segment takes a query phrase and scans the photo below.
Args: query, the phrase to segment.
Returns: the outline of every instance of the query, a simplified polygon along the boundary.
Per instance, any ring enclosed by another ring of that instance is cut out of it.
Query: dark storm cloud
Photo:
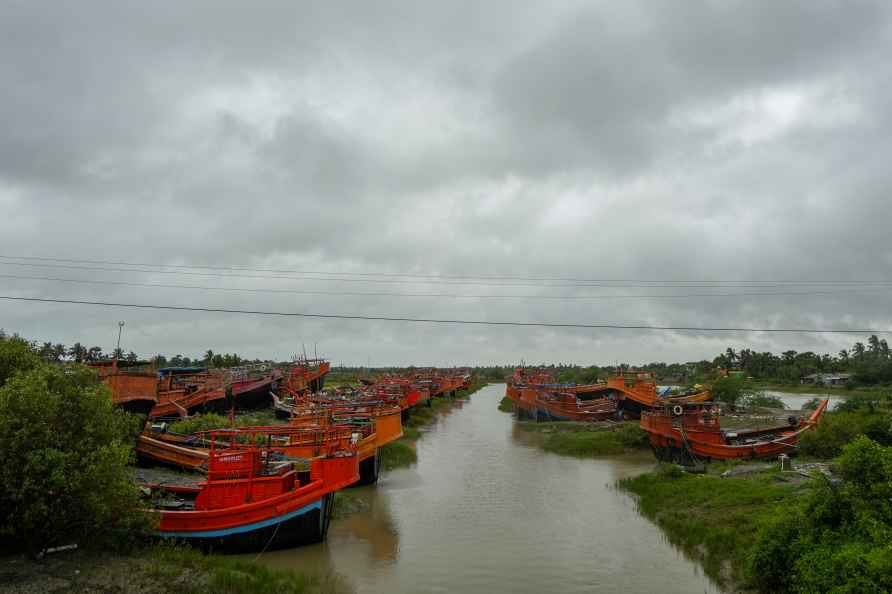
[[[0,106],[0,204],[8,214],[0,227],[0,255],[28,255],[315,270],[650,279],[886,279],[892,259],[887,235],[890,136],[889,11],[883,3],[851,2],[522,3],[226,4],[211,2],[165,4],[83,3],[55,6],[10,1],[0,9],[0,71],[5,95]],[[131,347],[141,352],[225,350],[282,358],[317,340],[334,360],[360,363],[549,360],[601,361],[696,358],[733,346],[837,350],[849,338],[451,327],[113,311],[5,303],[1,326],[41,339],[108,343],[123,315]],[[5,278],[4,293],[328,313],[368,313],[497,320],[608,321],[705,326],[891,326],[884,291],[813,296],[574,301],[243,293],[66,284]],[[213,286],[342,291],[487,294],[610,294],[686,292],[667,288],[503,287],[229,278],[0,266],[0,273]]]

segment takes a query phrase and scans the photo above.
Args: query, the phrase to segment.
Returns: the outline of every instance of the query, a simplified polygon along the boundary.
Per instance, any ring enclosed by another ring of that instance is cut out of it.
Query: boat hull
[[[320,542],[325,539],[332,514],[334,495],[329,493],[319,499],[293,511],[261,521],[236,527],[215,530],[182,532],[170,531],[158,531],[157,536],[162,538],[179,540],[209,552],[241,553],[287,548]]]

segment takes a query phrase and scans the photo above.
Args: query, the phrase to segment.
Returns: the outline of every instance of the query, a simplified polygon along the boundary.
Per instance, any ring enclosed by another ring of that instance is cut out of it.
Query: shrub
[[[839,485],[826,480],[800,503],[777,513],[760,531],[749,559],[748,574],[752,582],[763,592],[782,592],[786,591],[855,593],[860,592],[883,592],[892,590],[892,547],[889,543],[892,532],[892,448],[883,446],[862,435],[844,447],[837,464],[843,480]]]
[[[887,413],[862,411],[851,412],[834,412],[824,414],[817,429],[804,433],[800,441],[800,451],[804,454],[818,457],[829,458],[839,455],[844,446],[860,435],[865,435],[881,444],[892,445],[892,419]]]
[[[744,378],[728,376],[720,378],[713,382],[711,389],[715,400],[729,405],[733,407],[737,405],[742,399],[752,396],[752,391],[748,389]]]
[[[4,385],[10,377],[17,373],[23,373],[35,367],[41,363],[40,357],[35,353],[28,342],[18,337],[5,337],[0,340],[0,388]]]
[[[774,408],[779,409],[785,409],[786,407],[782,400],[775,396],[771,396],[767,395],[762,392],[757,392],[744,396],[743,401],[744,405],[748,407]]]
[[[82,545],[92,544],[121,533],[112,529],[139,526],[147,520],[139,510],[138,494],[128,467],[138,423],[136,418],[114,408],[108,390],[98,382],[93,372],[80,366],[67,369],[41,364],[23,373],[14,373],[0,390],[0,455],[4,463],[0,467],[0,535],[24,544],[32,555],[47,547],[75,541]]]

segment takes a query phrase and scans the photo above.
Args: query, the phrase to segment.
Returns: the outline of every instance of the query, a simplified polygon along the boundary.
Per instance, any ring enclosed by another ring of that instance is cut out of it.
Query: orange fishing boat
[[[554,376],[548,372],[521,368],[517,370],[506,386],[506,396],[514,402],[517,409],[532,413],[535,405],[538,417],[559,418],[561,414],[553,415],[553,411],[573,410],[573,401],[567,397],[557,398],[556,394],[575,395],[578,409],[609,410],[612,401],[617,418],[638,418],[642,411],[662,404],[704,402],[712,400],[712,393],[708,390],[682,395],[671,395],[667,392],[660,393],[652,375],[648,373],[621,374],[608,378],[607,382],[588,384],[564,384],[554,383]],[[538,397],[529,391],[552,395]],[[563,406],[554,406],[554,401],[559,401]]]
[[[143,361],[132,362],[116,360],[89,363],[89,366],[96,371],[100,379],[111,391],[113,404],[133,414],[147,415],[158,402],[158,388],[157,375],[147,362]]]
[[[184,417],[196,411],[211,410],[222,410],[226,408],[226,395],[222,375],[209,372],[206,368],[196,367],[169,367],[158,370],[158,403],[150,412],[150,418],[171,417]]]
[[[825,399],[805,421],[793,416],[789,417],[787,425],[750,430],[722,430],[720,426],[720,406],[711,403],[669,404],[641,414],[640,427],[649,433],[652,448],[658,460],[673,461],[685,463],[714,459],[741,459],[773,457],[783,453],[789,453],[795,450],[802,434],[815,428],[828,405],[829,400]]]
[[[159,525],[156,536],[167,538],[175,538],[206,549],[233,552],[247,552],[279,548],[321,541],[326,535],[333,507],[333,494],[358,479],[358,461],[348,442],[342,450],[308,461],[285,460],[269,447],[240,443],[240,438],[270,442],[279,438],[280,432],[251,429],[211,432],[207,479],[194,485],[143,485],[150,498],[153,513],[158,515]]]

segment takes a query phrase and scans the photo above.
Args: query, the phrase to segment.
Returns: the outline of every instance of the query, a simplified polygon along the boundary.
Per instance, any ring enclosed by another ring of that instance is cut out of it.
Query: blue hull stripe
[[[258,522],[225,529],[205,531],[170,532],[166,531],[158,532],[156,534],[163,537],[192,538],[218,537],[253,531],[277,524],[310,512],[316,509],[321,509],[321,499],[292,512],[279,516]]]

